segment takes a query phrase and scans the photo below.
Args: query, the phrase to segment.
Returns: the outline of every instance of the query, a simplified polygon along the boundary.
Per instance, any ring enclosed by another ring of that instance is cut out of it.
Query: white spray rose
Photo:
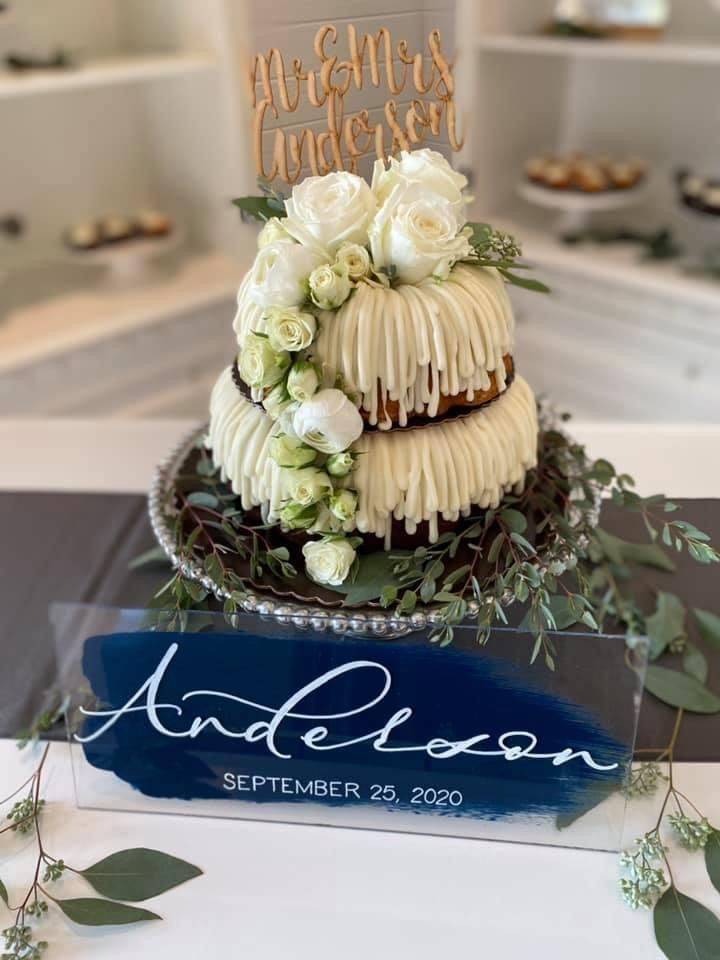
[[[356,557],[355,548],[346,540],[340,538],[308,542],[302,548],[308,575],[317,583],[332,586],[339,586],[346,580]]]
[[[330,477],[322,470],[310,467],[290,472],[287,479],[287,494],[290,501],[307,507],[331,496],[333,492],[333,486]]]
[[[266,222],[259,234],[257,243],[258,249],[262,249],[267,246],[273,243],[294,243],[295,241],[288,233],[279,218],[273,217]]]
[[[357,493],[351,490],[343,489],[332,495],[330,499],[330,509],[334,516],[344,523],[350,521],[354,518],[357,511],[358,499]]]
[[[309,282],[311,297],[314,303],[322,309],[329,310],[336,309],[347,300],[352,288],[347,267],[339,262],[332,265],[326,264],[317,267],[310,275]]]
[[[315,248],[332,255],[344,240],[361,244],[366,242],[368,225],[376,211],[377,203],[375,197],[367,183],[360,177],[350,173],[340,171],[321,176],[309,177],[293,188],[291,197],[286,201],[287,218],[283,224],[288,233],[304,245]]]
[[[293,400],[301,402],[309,400],[318,391],[320,384],[320,378],[317,368],[312,363],[305,361],[299,361],[294,364],[288,376],[287,383],[287,390]]]
[[[292,402],[283,383],[279,383],[263,397],[262,403],[267,413],[273,420],[277,420]]]
[[[249,295],[253,302],[264,307],[277,307],[298,306],[306,300],[308,289],[308,279],[313,270],[327,259],[317,252],[299,244],[292,244],[276,241],[261,249],[257,255],[252,269]]]
[[[284,435],[271,438],[269,452],[271,457],[281,468],[295,469],[305,467],[313,463],[317,456],[316,451],[295,438]]]
[[[272,387],[283,379],[291,363],[290,355],[283,351],[279,352],[274,349],[267,337],[252,333],[248,335],[238,356],[238,370],[243,381],[249,386],[255,388]]]
[[[268,309],[265,315],[268,336],[271,344],[277,350],[284,350],[292,352],[298,352],[310,346],[315,336],[317,329],[317,323],[313,314],[301,311],[298,307],[277,307]]]
[[[339,453],[331,455],[328,459],[325,465],[326,470],[331,476],[339,478],[347,476],[354,469],[355,457],[350,451],[344,451]]]
[[[300,405],[296,400],[292,400],[281,412],[277,420],[277,424],[279,432],[294,439],[298,439],[294,427],[294,416]]]
[[[320,503],[317,507],[317,515],[315,521],[308,530],[309,533],[325,534],[338,533],[342,530],[342,525],[338,519],[332,514],[328,506],[324,503]]]
[[[318,517],[318,509],[317,505],[303,506],[295,503],[286,505],[279,514],[281,524],[288,529],[299,529],[308,530],[316,524]]]
[[[409,201],[402,186],[397,185],[378,213],[370,229],[370,243],[375,269],[395,265],[397,279],[405,283],[415,284],[430,276],[446,280],[454,263],[472,254],[472,248],[451,203],[438,195],[430,194],[423,196],[418,189],[419,198]]]
[[[293,423],[295,433],[305,443],[323,453],[332,454],[347,450],[363,432],[363,420],[358,410],[341,390],[333,388],[320,390],[308,401],[302,403],[295,413]]]
[[[355,243],[344,242],[337,251],[336,258],[336,263],[346,268],[349,277],[351,281],[357,281],[370,274],[371,264],[370,256],[366,247]]]
[[[463,191],[468,185],[467,178],[454,170],[444,156],[436,151],[426,148],[410,152],[402,151],[400,159],[391,158],[388,170],[382,160],[376,161],[373,172],[372,189],[381,205],[387,200],[394,189],[400,184],[414,199],[429,192],[441,196],[452,204],[459,218],[464,221],[466,200]]]

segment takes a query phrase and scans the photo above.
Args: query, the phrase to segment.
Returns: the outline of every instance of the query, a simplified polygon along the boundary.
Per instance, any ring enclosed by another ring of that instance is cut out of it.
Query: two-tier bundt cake
[[[258,507],[267,523],[306,533],[306,570],[318,583],[339,583],[347,575],[361,536],[378,537],[388,550],[399,535],[418,543],[434,542],[444,522],[456,522],[474,509],[495,507],[506,492],[521,488],[527,471],[535,465],[538,428],[534,396],[513,364],[514,318],[505,280],[509,241],[478,225],[466,225],[464,188],[467,181],[434,151],[420,150],[376,167],[372,188],[353,174],[337,173],[305,180],[286,202],[286,217],[270,219],[261,233],[256,261],[240,287],[235,324],[239,356],[220,376],[212,396],[208,446],[246,511]],[[487,246],[499,243],[498,268],[488,265]]]

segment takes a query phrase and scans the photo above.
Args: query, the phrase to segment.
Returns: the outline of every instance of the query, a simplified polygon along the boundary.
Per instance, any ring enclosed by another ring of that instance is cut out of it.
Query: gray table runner
[[[153,545],[142,496],[5,493],[0,494],[0,529],[2,536],[0,579],[0,736],[11,736],[33,716],[54,674],[54,650],[48,622],[48,605],[55,601],[86,602],[128,607],[144,607],[168,574],[157,568],[129,572],[128,561]],[[720,613],[720,574],[717,567],[700,567],[685,556],[678,558],[679,572],[673,579],[651,570],[643,570],[637,582],[636,594],[649,596],[660,586],[680,594],[687,604]],[[689,761],[720,761],[720,717],[687,716],[679,742],[678,759]],[[650,697],[646,697],[641,716],[638,748],[661,746],[669,741],[675,712]],[[720,541],[720,500],[683,501],[683,516]],[[646,539],[639,520],[606,505],[602,526],[627,539]],[[720,650],[710,656],[710,686],[720,690]]]

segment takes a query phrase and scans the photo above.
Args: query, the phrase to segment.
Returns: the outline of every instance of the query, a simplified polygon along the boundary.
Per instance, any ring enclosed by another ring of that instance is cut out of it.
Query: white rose
[[[267,413],[273,420],[277,420],[292,402],[283,383],[279,383],[263,397],[262,403]]]
[[[334,516],[344,523],[353,519],[357,511],[358,499],[357,493],[351,490],[343,489],[332,495],[330,499],[330,509]]]
[[[309,177],[293,188],[291,197],[286,201],[287,218],[283,224],[288,233],[304,245],[314,247],[332,256],[344,240],[361,244],[366,243],[368,226],[376,210],[377,205],[375,197],[367,183],[360,177],[350,173],[340,171],[321,176]]]
[[[372,189],[381,205],[386,201],[395,187],[401,184],[414,199],[428,193],[434,193],[449,201],[453,206],[460,219],[465,220],[465,212],[466,198],[463,193],[468,184],[467,178],[454,170],[444,156],[436,151],[426,148],[410,152],[402,151],[400,160],[391,157],[389,170],[381,159],[376,161],[373,172]]]
[[[262,249],[267,246],[273,243],[295,243],[294,238],[289,235],[279,218],[273,217],[266,222],[259,234],[257,243],[258,249]]]
[[[299,402],[292,400],[281,412],[277,420],[277,424],[280,432],[294,439],[298,439],[294,427],[294,416],[299,407]]]
[[[333,265],[324,264],[318,267],[311,273],[309,280],[310,291],[313,302],[322,309],[327,310],[336,309],[347,300],[352,288],[347,266],[337,263]]]
[[[243,381],[249,386],[255,388],[272,387],[283,379],[291,363],[290,355],[286,352],[278,352],[274,350],[268,338],[253,333],[248,335],[243,346],[238,355],[238,370]]]
[[[317,331],[317,323],[313,314],[299,310],[298,307],[278,307],[269,309],[265,315],[268,336],[271,344],[276,350],[284,350],[292,352],[298,352],[310,346]]]
[[[290,501],[305,506],[309,506],[329,497],[333,492],[333,485],[329,476],[322,470],[315,468],[310,467],[290,472],[287,481],[287,496]]]
[[[347,578],[356,557],[355,548],[346,540],[340,538],[308,542],[303,547],[303,553],[305,560],[306,570],[311,579],[320,584],[335,586],[341,585]]]
[[[317,456],[316,451],[295,438],[284,435],[271,438],[269,452],[271,458],[282,468],[294,469],[305,467],[314,462]]]
[[[355,457],[350,451],[344,451],[339,453],[331,455],[326,462],[325,467],[328,473],[332,476],[340,478],[347,476],[354,469]]]
[[[263,248],[257,255],[252,269],[249,295],[253,302],[264,307],[277,307],[298,306],[306,300],[308,291],[308,279],[313,270],[326,259],[319,253],[299,244],[290,244],[276,241]]]
[[[349,277],[351,281],[357,281],[366,276],[370,273],[371,265],[370,256],[366,247],[355,243],[344,242],[337,251],[336,258],[336,263],[346,268]]]
[[[449,201],[437,195],[430,194],[408,202],[403,187],[398,184],[378,213],[370,229],[370,241],[375,270],[395,265],[397,279],[405,283],[415,284],[430,276],[446,280],[454,263],[473,252],[467,237],[461,230],[463,225]]]
[[[309,400],[301,404],[294,416],[293,425],[295,432],[300,439],[313,448],[328,454],[338,453],[349,448],[354,441],[363,433],[363,420],[358,410],[341,390],[333,388],[320,390]]]
[[[317,391],[320,385],[320,378],[317,369],[313,364],[306,361],[301,361],[294,364],[288,376],[287,385],[287,390],[293,400],[301,402],[309,400]]]

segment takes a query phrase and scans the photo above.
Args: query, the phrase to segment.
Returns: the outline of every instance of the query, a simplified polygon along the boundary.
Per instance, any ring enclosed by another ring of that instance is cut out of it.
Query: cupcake
[[[142,210],[137,217],[137,222],[139,229],[143,236],[150,237],[157,237],[166,236],[172,231],[172,222],[166,215],[154,210]]]
[[[571,185],[572,173],[572,168],[570,164],[560,161],[553,161],[546,166],[544,180],[545,185],[555,189],[566,189]]]
[[[537,156],[530,159],[526,165],[526,175],[531,181],[542,184],[545,180],[545,176],[548,164],[548,160],[544,157]]]
[[[619,189],[628,189],[632,188],[638,184],[642,177],[642,173],[636,164],[629,162],[619,162],[617,163],[612,163],[609,168],[609,176],[613,186]]]
[[[94,222],[86,222],[74,226],[68,229],[65,235],[65,242],[68,247],[75,251],[81,252],[95,249],[101,245],[102,241],[102,235],[98,224]]]
[[[103,242],[110,244],[126,241],[137,235],[138,230],[137,226],[133,221],[126,217],[117,215],[112,215],[103,219],[100,224]]]
[[[607,190],[609,186],[608,178],[602,169],[598,164],[591,162],[587,162],[577,166],[573,172],[572,182],[575,187],[583,192],[592,193],[597,193]]]

